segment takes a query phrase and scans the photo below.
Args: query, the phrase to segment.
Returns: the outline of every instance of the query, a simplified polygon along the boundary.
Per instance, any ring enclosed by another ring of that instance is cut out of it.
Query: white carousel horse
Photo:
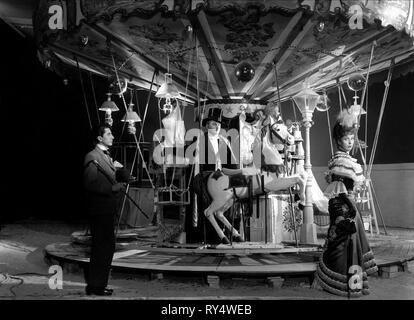
[[[271,143],[271,132],[285,143],[294,143],[294,138],[289,133],[286,126],[282,123],[277,123],[273,117],[268,116],[264,119],[262,118],[255,124],[246,123],[242,113],[240,124],[240,138],[242,142],[241,153],[241,157],[243,165],[250,164],[250,166],[242,169],[231,170],[223,168],[222,174],[212,173],[209,177],[207,183],[207,189],[212,199],[212,204],[203,212],[212,225],[223,243],[229,243],[228,239],[220,228],[217,223],[216,218],[220,220],[228,230],[230,230],[235,241],[244,241],[239,233],[230,223],[224,215],[224,212],[230,208],[234,203],[235,195],[239,198],[248,198],[248,187],[238,187],[234,188],[230,186],[230,180],[229,176],[235,174],[242,174],[246,176],[252,176],[252,191],[253,195],[261,194],[263,191],[270,192],[284,190],[298,184],[300,192],[300,199],[303,204],[305,203],[305,186],[307,178],[306,172],[289,176],[280,176],[275,172],[259,170],[267,166],[261,166],[262,156],[263,155],[265,165],[271,165],[278,166],[283,165],[283,160],[275,144]],[[247,143],[251,148],[243,148],[243,143]],[[261,135],[263,127],[266,133],[262,139]],[[250,136],[248,133],[250,129]]]

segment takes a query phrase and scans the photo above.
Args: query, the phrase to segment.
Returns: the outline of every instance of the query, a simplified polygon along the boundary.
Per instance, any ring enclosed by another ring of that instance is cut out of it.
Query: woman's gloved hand
[[[353,204],[345,193],[343,193],[336,197],[329,200],[329,212],[335,216],[335,217],[339,216],[343,216],[345,218],[349,218],[353,219],[355,217],[356,213],[356,209]]]
[[[356,232],[356,228],[355,223],[353,220],[348,219],[344,219],[337,223],[336,228],[336,232],[338,235],[343,234],[352,234]]]
[[[355,218],[357,209],[356,208],[354,204],[345,193],[341,193],[339,196],[339,197],[344,203],[348,208],[348,212],[346,212],[345,217],[353,219]]]

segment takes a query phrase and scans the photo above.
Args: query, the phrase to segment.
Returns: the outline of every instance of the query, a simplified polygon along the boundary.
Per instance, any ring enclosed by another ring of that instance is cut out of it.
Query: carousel
[[[410,1],[328,0],[213,1],[209,0],[88,1],[84,0],[67,1],[41,0],[34,16],[34,33],[38,49],[38,57],[44,66],[64,76],[64,70],[72,70],[82,83],[86,114],[91,127],[101,121],[121,130],[122,136],[115,146],[118,165],[128,172],[127,187],[120,204],[116,224],[117,248],[113,261],[113,268],[146,272],[159,277],[164,273],[203,274],[212,286],[222,276],[261,276],[271,280],[288,275],[313,275],[321,252],[329,223],[328,202],[312,172],[311,133],[314,112],[324,112],[330,129],[330,94],[338,95],[341,110],[346,109],[358,118],[360,131],[366,133],[365,108],[368,84],[372,74],[388,71],[381,113],[385,107],[390,82],[394,68],[413,61],[414,4]],[[204,171],[208,156],[202,152],[203,121],[217,110],[222,124],[220,133],[231,143],[233,168],[218,177]],[[49,244],[44,251],[48,259],[62,263],[88,264],[90,232],[86,229],[73,233],[70,242]],[[382,220],[373,186],[369,184],[358,196],[358,204],[367,214],[364,219],[366,230],[371,236],[379,235],[379,226],[386,227]],[[367,136],[360,138],[353,152],[363,160],[365,174],[369,180],[378,138],[376,134],[370,159],[366,158]],[[107,98],[94,95],[95,107],[88,104],[86,86],[95,81],[107,81]],[[354,91],[353,101],[347,101],[344,88]],[[146,98],[145,106],[138,102],[138,96]]]

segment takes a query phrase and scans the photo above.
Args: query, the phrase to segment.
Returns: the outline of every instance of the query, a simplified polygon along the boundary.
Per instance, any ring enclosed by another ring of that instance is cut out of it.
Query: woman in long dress
[[[325,249],[319,261],[315,277],[319,285],[325,290],[331,293],[343,296],[354,297],[369,294],[367,276],[378,271],[373,254],[366,236],[361,215],[355,204],[355,194],[365,181],[361,165],[348,153],[353,149],[356,129],[355,118],[344,110],[338,118],[333,129],[333,135],[338,150],[329,161],[326,177],[329,184],[324,194],[329,198],[329,208],[330,222]]]

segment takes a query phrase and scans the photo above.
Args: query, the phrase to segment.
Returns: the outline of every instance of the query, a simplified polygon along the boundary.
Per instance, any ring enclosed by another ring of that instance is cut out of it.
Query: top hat
[[[202,120],[202,126],[205,126],[207,122],[212,120],[221,124],[222,124],[222,112],[221,108],[218,108],[214,107],[216,108],[211,108],[208,110],[208,114],[206,118]]]

